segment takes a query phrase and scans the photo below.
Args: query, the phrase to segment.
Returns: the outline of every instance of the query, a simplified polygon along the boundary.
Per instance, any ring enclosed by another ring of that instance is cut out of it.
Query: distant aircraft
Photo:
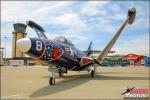
[[[25,52],[32,57],[36,58],[49,64],[49,66],[54,65],[56,66],[54,67],[48,67],[50,68],[52,73],[51,74],[49,79],[49,83],[50,85],[54,85],[55,83],[55,73],[58,72],[60,77],[64,76],[63,75],[63,73],[67,73],[68,70],[75,71],[81,71],[85,70],[90,71],[91,77],[93,77],[95,76],[96,66],[94,65],[99,64],[100,64],[104,61],[103,60],[107,55],[116,41],[120,34],[127,24],[132,24],[134,21],[136,14],[136,9],[134,8],[130,8],[128,11],[127,19],[125,21],[116,33],[112,39],[106,46],[100,54],[95,58],[91,58],[89,57],[91,49],[92,42],[89,44],[88,49],[84,52],[77,49],[70,40],[64,37],[60,36],[52,40],[49,40],[44,33],[45,32],[43,28],[39,25],[32,21],[27,21],[27,25],[35,30],[39,38],[27,38],[19,39],[17,42],[17,47],[23,52]]]

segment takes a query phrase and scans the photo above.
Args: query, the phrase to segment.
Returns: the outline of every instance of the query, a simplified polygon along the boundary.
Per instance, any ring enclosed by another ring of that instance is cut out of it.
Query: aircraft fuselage
[[[30,45],[30,47],[26,53],[31,56],[39,59],[40,60],[44,61],[44,62],[53,64],[57,66],[57,67],[61,66],[67,68],[69,71],[69,69],[76,70],[79,68],[80,68],[81,63],[81,59],[84,57],[86,57],[86,54],[83,52],[77,49],[76,49],[74,45],[69,45],[62,42],[57,41],[53,40],[44,39],[34,38],[26,38],[23,40],[27,39],[25,40],[31,42],[30,44],[26,44],[26,45]]]

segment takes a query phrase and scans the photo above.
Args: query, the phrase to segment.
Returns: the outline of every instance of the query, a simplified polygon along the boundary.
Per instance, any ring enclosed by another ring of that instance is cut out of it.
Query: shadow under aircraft
[[[93,78],[89,78],[89,75],[87,74],[82,74],[78,75],[74,75],[62,77],[65,79],[63,80],[58,82],[55,86],[51,87],[49,85],[45,86],[40,89],[39,89],[32,93],[29,97],[32,98],[36,98],[40,97],[54,94],[60,92],[70,89],[71,89],[78,86],[83,84],[92,80],[116,80],[114,81],[121,80],[149,80],[149,78],[147,77],[136,77],[120,76],[111,76],[99,75],[99,74],[95,76],[97,77]],[[49,78],[46,76],[42,77],[45,78]]]

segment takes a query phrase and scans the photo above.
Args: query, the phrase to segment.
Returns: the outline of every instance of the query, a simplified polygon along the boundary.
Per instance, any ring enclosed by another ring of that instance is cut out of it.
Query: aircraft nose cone
[[[17,39],[16,45],[17,43],[17,48],[23,52],[26,52],[30,50],[31,46],[31,40],[28,38],[23,38],[18,40]]]

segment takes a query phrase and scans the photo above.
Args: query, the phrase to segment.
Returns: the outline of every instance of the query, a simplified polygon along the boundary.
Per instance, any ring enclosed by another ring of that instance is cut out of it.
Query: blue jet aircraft
[[[85,52],[78,50],[70,40],[66,38],[61,36],[56,38],[52,40],[49,40],[44,33],[45,32],[43,28],[39,25],[32,21],[27,21],[27,25],[32,28],[34,29],[38,36],[38,38],[25,38],[17,40],[17,47],[23,52],[25,52],[30,56],[38,59],[49,64],[49,66],[56,66],[54,67],[50,67],[52,73],[50,74],[49,83],[50,85],[54,85],[55,83],[55,73],[58,72],[60,77],[64,76],[63,75],[63,73],[67,73],[69,71],[67,70],[76,71],[81,71],[86,70],[90,72],[92,79],[95,75],[96,68],[96,64],[100,65],[109,52],[116,41],[120,34],[127,24],[132,24],[134,21],[136,14],[136,9],[134,8],[130,8],[128,11],[127,19],[125,21],[116,33],[112,39],[106,46],[103,50],[97,57],[93,58],[89,57],[89,56],[91,52],[91,48],[92,42],[90,43],[88,48]]]

